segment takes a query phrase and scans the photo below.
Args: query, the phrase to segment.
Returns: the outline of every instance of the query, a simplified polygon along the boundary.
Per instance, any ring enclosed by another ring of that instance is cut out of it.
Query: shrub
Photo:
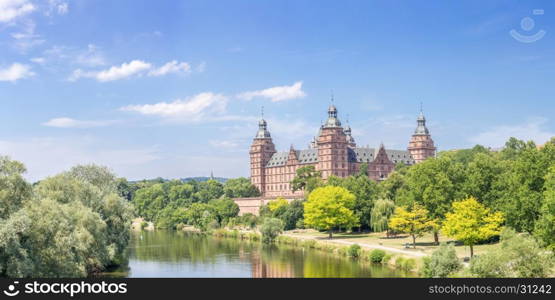
[[[405,260],[405,258],[401,256],[400,256],[395,259],[395,266],[398,268],[402,268],[402,266]]]
[[[474,276],[481,277],[549,277],[553,270],[554,263],[553,254],[540,247],[537,241],[531,235],[524,233],[517,233],[513,230],[509,229],[505,229],[502,233],[500,247],[471,260],[470,271]]]
[[[375,249],[371,251],[370,254],[369,258],[372,263],[382,263],[383,260],[386,255],[385,251],[379,249]]]
[[[361,253],[361,247],[357,244],[353,244],[347,248],[347,256],[351,257],[356,259],[360,257]]]
[[[260,230],[262,234],[262,239],[264,243],[272,243],[278,236],[278,235],[282,233],[283,229],[283,222],[280,220],[276,218],[265,218],[263,222]]]
[[[389,262],[392,258],[393,257],[392,254],[387,254],[382,258],[381,263],[385,265],[389,263]]]
[[[459,270],[462,266],[462,265],[457,256],[454,246],[452,244],[446,245],[448,244],[442,243],[438,249],[434,251],[430,257],[426,257],[422,260],[424,264],[422,273],[424,277],[433,278],[445,278]]]
[[[401,263],[400,267],[404,270],[406,271],[410,271],[416,268],[416,263],[415,259],[411,258],[407,259],[406,259]]]

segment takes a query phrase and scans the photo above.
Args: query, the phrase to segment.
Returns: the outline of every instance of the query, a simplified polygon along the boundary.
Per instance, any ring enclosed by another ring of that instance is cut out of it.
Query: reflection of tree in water
[[[227,238],[217,238],[203,235],[171,231],[135,232],[131,245],[131,259],[142,261],[159,262],[188,262],[195,264],[225,265],[230,262],[234,264],[240,261],[251,264],[251,276],[256,277],[406,277],[405,273],[384,267],[338,257],[335,255],[316,250],[284,245],[264,245],[260,243],[250,242]]]
[[[170,231],[155,231],[153,232],[141,232],[134,235],[133,240],[132,257],[142,261],[151,261],[176,262],[186,260],[195,263],[214,263],[219,259],[223,259],[227,260],[232,258],[222,254],[250,252],[249,248],[253,248],[251,244],[229,239],[221,239],[209,237],[204,235]]]

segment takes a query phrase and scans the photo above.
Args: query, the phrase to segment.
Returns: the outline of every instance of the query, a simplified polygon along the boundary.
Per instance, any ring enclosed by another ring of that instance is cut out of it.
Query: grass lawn
[[[385,232],[377,233],[358,233],[333,233],[333,240],[343,240],[358,243],[373,244],[410,251],[415,251],[430,254],[438,247],[434,243],[434,239],[432,233],[426,234],[422,237],[416,239],[416,249],[412,248],[412,238],[408,235],[401,234],[394,237],[386,238]],[[315,237],[319,239],[327,240],[328,234],[324,232],[320,232],[313,230],[293,230],[286,233],[293,235]],[[457,254],[460,258],[469,257],[470,255],[470,250],[468,246],[463,245],[448,238],[440,235],[439,240],[442,242],[455,242],[455,247]],[[499,246],[498,242],[493,244],[474,245],[474,254],[477,255],[491,250]],[[405,244],[409,243],[409,248],[405,248]]]

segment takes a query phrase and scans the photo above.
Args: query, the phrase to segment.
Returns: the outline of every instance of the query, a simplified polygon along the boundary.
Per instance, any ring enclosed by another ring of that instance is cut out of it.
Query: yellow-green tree
[[[353,208],[355,204],[356,197],[345,188],[333,186],[326,186],[317,188],[311,192],[307,200],[304,204],[304,222],[306,226],[317,229],[328,231],[330,240],[332,237],[332,232],[333,228],[338,227],[352,228],[358,225],[358,219],[354,213]]]
[[[268,208],[272,213],[280,208],[280,207],[289,205],[288,204],[288,201],[282,197],[279,197],[274,200],[270,201],[267,205],[268,205]]]
[[[416,203],[414,203],[411,207],[407,208],[403,207],[397,207],[393,215],[389,221],[389,228],[397,232],[409,234],[413,240],[413,248],[415,248],[416,237],[421,237],[424,233],[435,229],[436,223],[428,217],[429,213],[424,207]]]
[[[503,214],[499,212],[492,213],[489,209],[477,201],[474,197],[463,200],[454,202],[452,205],[453,211],[446,214],[446,218],[443,224],[442,231],[448,236],[462,242],[470,247],[471,257],[473,256],[473,246],[478,242],[483,241],[500,234],[501,226],[504,220]]]

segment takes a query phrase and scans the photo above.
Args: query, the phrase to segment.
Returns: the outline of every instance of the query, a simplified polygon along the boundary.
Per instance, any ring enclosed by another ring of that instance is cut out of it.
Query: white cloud
[[[55,13],[59,15],[64,15],[68,13],[69,11],[69,6],[67,2],[62,0],[48,0],[48,7],[45,12],[44,12],[46,16],[51,16],[55,14]]]
[[[60,118],[55,118],[48,121],[42,124],[42,125],[50,127],[65,128],[85,128],[102,127],[112,125],[118,121],[110,120],[101,121],[79,120],[74,119],[70,118],[62,117]]]
[[[35,10],[35,6],[31,2],[27,0],[0,0],[0,22],[5,22],[3,23],[11,22],[20,17],[28,14]]]
[[[31,58],[30,61],[38,64],[42,64],[41,65],[45,63],[46,62],[45,58],[41,57],[34,57],[36,58]]]
[[[185,62],[179,62],[175,60],[173,60],[158,68],[152,70],[147,74],[150,76],[161,76],[172,73],[189,73],[191,72],[191,68],[189,64]]]
[[[136,112],[145,115],[149,115],[172,119],[176,119],[186,121],[204,121],[210,119],[212,120],[216,118],[223,118],[227,117],[223,115],[226,111],[228,99],[225,95],[205,92],[183,100],[179,99],[172,102],[161,102],[153,104],[137,105],[131,105],[120,108],[123,111]]]
[[[93,44],[89,44],[86,50],[76,54],[75,63],[86,66],[92,67],[105,65],[106,63],[105,59],[102,53],[100,52],[98,47]]]
[[[131,76],[139,74],[144,71],[150,69],[152,65],[149,63],[139,60],[134,60],[128,63],[124,63],[119,66],[113,66],[109,69],[98,72],[95,77],[100,82],[112,81],[127,78]]]
[[[531,118],[528,122],[521,124],[496,126],[475,136],[470,138],[469,141],[475,144],[479,144],[492,147],[502,147],[511,136],[523,140],[532,140],[538,144],[542,144],[555,136],[555,132],[554,132],[545,127],[548,120],[547,118]]]
[[[41,36],[35,33],[36,26],[35,22],[29,19],[24,19],[20,24],[19,28],[21,28],[21,32],[12,33],[11,35],[14,40],[13,47],[17,49],[21,53],[25,54],[28,50],[39,45],[43,44],[45,41]]]
[[[156,68],[150,63],[140,60],[134,60],[128,63],[124,63],[119,66],[113,66],[108,69],[100,71],[87,71],[80,69],[75,69],[68,78],[69,81],[75,81],[81,78],[93,78],[100,82],[104,82],[118,80],[135,76],[140,76],[144,75],[153,76],[160,76],[178,73],[191,73],[191,67],[189,63],[185,62],[179,62],[175,60],[168,62],[160,67]],[[89,55],[87,59],[77,60],[83,65],[86,61],[90,64],[103,64],[103,57]],[[89,45],[89,54],[95,53],[96,47],[93,45]]]
[[[6,68],[2,69],[0,69],[0,81],[4,81],[15,82],[18,80],[27,78],[31,77],[35,75],[35,73],[31,71],[31,67],[27,65],[25,65],[18,63],[13,63],[12,65]]]
[[[290,86],[278,86],[262,90],[254,91],[249,91],[238,95],[237,97],[241,99],[247,100],[251,100],[258,97],[267,98],[274,102],[284,101],[286,100],[297,99],[305,97],[306,95],[304,91],[302,91],[302,81],[299,81]]]

